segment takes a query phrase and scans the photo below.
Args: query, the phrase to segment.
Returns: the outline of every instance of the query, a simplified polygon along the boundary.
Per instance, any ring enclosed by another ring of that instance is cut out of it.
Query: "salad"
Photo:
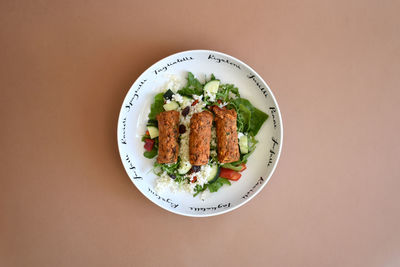
[[[212,74],[203,84],[189,71],[186,85],[180,88],[176,86],[171,86],[155,96],[148,115],[147,130],[142,137],[144,144],[144,157],[151,159],[155,158],[153,171],[158,177],[156,181],[155,189],[159,192],[168,188],[172,191],[186,191],[195,196],[209,192],[216,192],[223,186],[239,180],[246,169],[246,164],[249,157],[255,149],[257,143],[256,136],[264,122],[268,119],[268,115],[251,104],[249,100],[240,97],[239,89],[232,84],[224,84]]]

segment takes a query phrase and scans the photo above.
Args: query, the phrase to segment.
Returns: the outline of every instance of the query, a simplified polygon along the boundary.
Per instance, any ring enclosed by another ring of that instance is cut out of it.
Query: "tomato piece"
[[[241,172],[247,169],[246,165],[244,164],[246,163],[243,163],[241,164],[242,168],[239,172]]]
[[[197,176],[194,176],[191,182],[194,183],[197,181]]]
[[[154,143],[155,141],[152,139],[145,139],[145,143],[144,147],[146,151],[151,151],[153,149]]]
[[[195,100],[191,105],[191,106],[195,106],[199,101],[200,100]]]
[[[240,173],[230,169],[225,168],[221,168],[220,177],[225,178],[229,180],[236,181],[240,179],[241,178],[241,174]]]
[[[150,136],[148,129],[145,134],[146,136]]]

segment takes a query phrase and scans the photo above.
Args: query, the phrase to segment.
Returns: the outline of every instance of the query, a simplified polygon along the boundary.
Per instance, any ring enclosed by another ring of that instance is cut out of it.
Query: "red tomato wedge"
[[[243,163],[241,164],[242,168],[239,172],[241,172],[247,169],[246,165]]]
[[[200,100],[195,100],[191,105],[191,106],[195,106],[199,101]]]
[[[241,178],[241,174],[240,173],[230,169],[225,168],[221,168],[220,177],[225,178],[229,180],[236,181],[240,179]]]
[[[153,149],[154,143],[155,141],[152,139],[145,139],[145,143],[144,147],[146,151],[151,151]]]

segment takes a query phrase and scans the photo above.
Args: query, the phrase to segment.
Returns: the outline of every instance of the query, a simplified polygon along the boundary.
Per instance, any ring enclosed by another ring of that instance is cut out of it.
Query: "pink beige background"
[[[7,1],[0,1],[0,116],[1,121],[0,186],[0,266],[389,266],[400,266],[400,187],[399,174],[400,26],[399,1],[231,1]],[[281,158],[275,173],[263,191],[246,205],[230,213],[210,218],[188,218],[167,212],[153,204],[139,193],[127,176],[119,159],[116,136],[117,119],[122,100],[133,82],[146,68],[158,60],[173,53],[192,49],[211,49],[227,53],[248,63],[269,83],[281,108],[284,125],[284,144]]]

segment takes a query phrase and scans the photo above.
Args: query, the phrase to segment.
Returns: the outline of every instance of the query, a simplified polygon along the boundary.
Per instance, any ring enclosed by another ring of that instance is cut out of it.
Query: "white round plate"
[[[243,205],[259,193],[269,180],[277,164],[281,152],[283,132],[280,110],[276,101],[270,89],[263,79],[251,68],[240,60],[223,53],[207,50],[192,50],[174,54],[159,61],[146,70],[134,83],[128,92],[123,102],[119,116],[117,133],[119,150],[122,162],[128,175],[137,188],[149,199],[160,207],[177,214],[196,217],[201,217],[217,215],[231,211]],[[256,137],[259,142],[254,152],[249,158],[246,169],[242,174],[241,179],[230,186],[224,185],[218,192],[210,193],[204,201],[185,192],[172,193],[167,190],[161,193],[155,192],[155,181],[157,177],[152,171],[153,164],[156,158],[148,159],[143,156],[144,149],[141,138],[146,130],[147,117],[156,93],[160,92],[169,80],[171,75],[175,75],[185,81],[188,72],[192,72],[201,81],[213,74],[224,83],[231,83],[238,87],[241,97],[248,99],[256,107],[269,115]]]

